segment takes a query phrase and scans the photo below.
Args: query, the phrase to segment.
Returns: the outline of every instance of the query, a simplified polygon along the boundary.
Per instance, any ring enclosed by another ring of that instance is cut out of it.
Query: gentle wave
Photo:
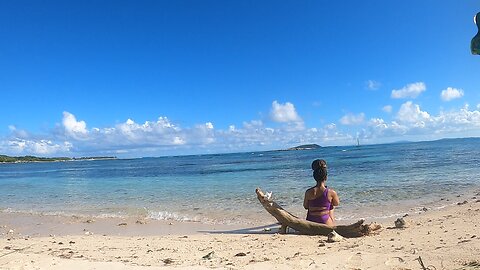
[[[184,221],[193,222],[201,222],[202,220],[196,217],[192,217],[172,212],[164,211],[150,211],[148,215],[147,214],[147,218],[157,220],[177,221],[186,222]]]

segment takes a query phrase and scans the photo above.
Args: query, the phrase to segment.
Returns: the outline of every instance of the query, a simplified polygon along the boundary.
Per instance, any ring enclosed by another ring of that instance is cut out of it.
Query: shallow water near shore
[[[312,160],[319,158],[327,160],[329,168],[329,179],[326,183],[339,193],[342,205],[336,209],[336,216],[342,223],[361,218],[375,219],[395,216],[417,211],[425,207],[432,209],[456,203],[455,197],[479,191],[480,184],[480,138],[465,139],[453,139],[430,142],[402,143],[364,146],[324,147],[315,150],[255,152],[243,153],[151,158],[41,163],[0,164],[0,210],[4,212],[14,212],[68,216],[138,218],[179,221],[192,221],[209,224],[230,224],[247,225],[264,224],[271,221],[257,200],[254,191],[256,187],[273,192],[274,199],[291,212],[301,217],[306,215],[302,206],[304,190],[315,184],[310,166]]]

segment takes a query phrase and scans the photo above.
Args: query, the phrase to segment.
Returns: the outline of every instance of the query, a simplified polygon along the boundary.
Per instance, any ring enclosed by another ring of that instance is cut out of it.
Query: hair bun
[[[311,165],[313,171],[314,170],[315,170],[319,168],[327,168],[327,164],[325,160],[321,159],[317,159],[313,161]]]

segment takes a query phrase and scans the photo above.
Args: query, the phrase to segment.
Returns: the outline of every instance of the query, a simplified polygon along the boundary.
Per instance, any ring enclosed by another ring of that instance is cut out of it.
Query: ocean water
[[[320,158],[327,160],[329,171],[327,185],[335,189],[340,196],[341,204],[336,210],[336,217],[346,222],[360,218],[380,218],[391,217],[420,209],[424,207],[433,208],[455,203],[458,195],[467,195],[480,191],[480,138],[469,138],[424,142],[338,147],[323,147],[316,150],[255,152],[227,154],[109,160],[37,163],[0,164],[0,211],[56,215],[99,217],[132,217],[223,224],[265,224],[273,221],[256,199],[255,188],[259,187],[266,191],[272,191],[274,199],[293,214],[303,217],[306,213],[302,206],[305,189],[315,184],[310,166],[313,159]]]

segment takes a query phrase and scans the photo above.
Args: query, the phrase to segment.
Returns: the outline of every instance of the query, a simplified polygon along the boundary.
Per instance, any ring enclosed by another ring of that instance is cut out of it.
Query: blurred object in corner
[[[474,22],[476,25],[478,29],[478,31],[476,35],[473,38],[471,42],[471,53],[474,55],[480,55],[480,12],[476,14],[474,18]]]

